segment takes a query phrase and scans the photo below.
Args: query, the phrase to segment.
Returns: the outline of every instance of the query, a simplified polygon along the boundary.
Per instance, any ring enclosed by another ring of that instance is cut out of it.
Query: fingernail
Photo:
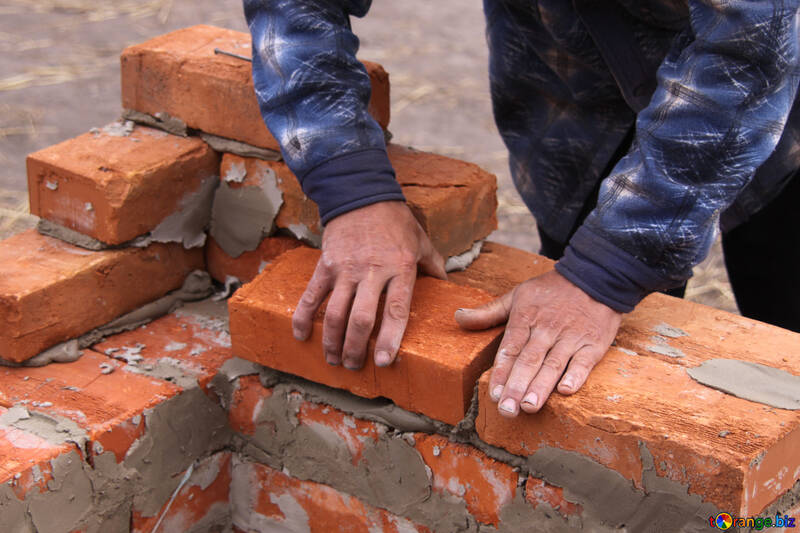
[[[571,390],[574,389],[575,383],[573,378],[571,377],[565,377],[563,381],[562,380],[562,385],[566,388]]]
[[[334,366],[338,366],[339,364],[339,360],[334,354],[328,353],[327,353],[325,357],[326,357],[326,361],[329,365]]]
[[[358,370],[362,367],[359,365],[355,362],[347,360],[346,359],[343,363],[344,368],[345,368],[349,370]]]
[[[502,396],[503,386],[501,385],[496,385],[492,390],[490,396],[491,394],[491,399],[495,402],[499,401],[501,394]]]
[[[509,398],[508,398],[501,403],[500,402],[499,409],[508,413],[514,413],[515,411],[515,403],[513,399]]]
[[[536,408],[538,402],[538,398],[536,394],[534,393],[530,393],[524,397],[523,402],[531,405]]]
[[[385,351],[378,351],[375,356],[375,364],[379,367],[385,367],[391,365],[391,357],[389,353]]]
[[[304,336],[301,331],[300,329],[294,328],[293,331],[293,335],[296,340],[300,340],[300,341],[304,340]]]

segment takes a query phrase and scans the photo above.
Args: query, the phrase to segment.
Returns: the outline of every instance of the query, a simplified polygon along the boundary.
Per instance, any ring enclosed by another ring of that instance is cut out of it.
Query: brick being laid
[[[0,313],[0,320],[4,325],[0,335],[0,357],[12,362],[22,362],[60,343],[77,337],[149,302],[181,286],[188,274],[194,270],[203,268],[202,249],[186,250],[179,244],[154,244],[148,247],[91,252],[30,230],[0,242]]]
[[[369,355],[363,369],[354,371],[328,365],[324,360],[321,343],[322,311],[316,315],[310,340],[303,342],[295,340],[292,334],[291,321],[295,307],[312,274],[320,252],[314,249],[298,248],[286,252],[270,265],[254,280],[238,291],[229,301],[230,323],[233,352],[236,356],[369,398],[383,396],[391,399],[399,406],[454,425],[462,419],[470,402],[475,381],[480,373],[491,364],[499,337],[500,328],[479,332],[466,332],[459,330],[452,317],[457,308],[479,305],[491,298],[486,293],[424,276],[417,280],[409,322],[397,360],[389,367],[377,368]],[[376,331],[367,352],[372,353]]]
[[[195,234],[186,236],[187,241],[202,237],[202,231],[207,220],[211,197],[217,183],[219,156],[198,138],[185,138],[131,123],[115,123],[108,126],[49,147],[29,155],[27,161],[28,182],[31,213],[107,244],[115,245],[124,243],[156,229],[170,217],[197,218]]]
[[[478,433],[485,442],[526,458],[533,469],[557,456],[577,481],[557,477],[556,486],[563,487],[569,503],[580,505],[581,479],[577,473],[587,465],[618,476],[638,490],[652,491],[659,482],[670,482],[707,505],[743,516],[760,514],[800,481],[800,411],[778,408],[733,396],[697,382],[686,371],[711,360],[722,358],[762,364],[795,376],[800,375],[800,335],[709,307],[655,293],[624,318],[615,343],[589,377],[583,388],[573,396],[553,395],[539,413],[508,419],[501,416],[487,394],[489,371],[480,379]],[[487,242],[483,252],[465,272],[451,274],[452,281],[484,289],[499,296],[517,284],[552,268],[552,262],[539,256]],[[764,379],[754,372],[752,382]]]
[[[253,85],[250,61],[215,53],[215,49],[247,57],[251,56],[251,38],[249,34],[205,25],[200,25],[178,30],[127,48],[123,52],[121,58],[122,88],[122,104],[125,108],[152,115],[165,113],[182,121],[191,128],[222,137],[239,141],[258,147],[279,150],[279,146],[262,121]],[[389,122],[389,76],[379,64],[363,61],[373,87],[368,111],[385,130]]]

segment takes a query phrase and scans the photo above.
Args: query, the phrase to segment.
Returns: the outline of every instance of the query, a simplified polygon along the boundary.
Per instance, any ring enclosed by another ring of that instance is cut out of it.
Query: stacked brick
[[[249,36],[202,25],[175,32],[127,49],[122,57],[124,120],[29,156],[30,209],[43,219],[40,228],[0,242],[0,355],[7,366],[0,366],[0,523],[12,532],[408,531],[684,531],[704,529],[718,512],[800,519],[800,411],[776,408],[728,395],[695,382],[685,370],[719,356],[758,363],[800,376],[800,335],[662,295],[652,295],[625,319],[615,344],[577,395],[552,397],[540,413],[506,420],[487,396],[488,371],[503,328],[480,332],[459,332],[452,318],[455,308],[476,306],[553,267],[549,259],[488,242],[473,263],[445,281],[421,277],[417,282],[408,329],[395,365],[352,372],[323,363],[319,312],[309,342],[292,339],[291,314],[319,256],[321,230],[315,205],[305,197],[259,118],[247,61]],[[389,154],[412,210],[443,256],[464,253],[494,229],[495,179],[471,164],[390,145]],[[388,77],[379,65],[364,62],[374,86],[370,110],[384,129],[388,124]],[[246,282],[229,300],[209,298],[212,278],[221,283]]]

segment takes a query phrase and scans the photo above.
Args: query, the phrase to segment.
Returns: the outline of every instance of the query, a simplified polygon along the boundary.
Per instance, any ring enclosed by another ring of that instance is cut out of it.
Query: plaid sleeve
[[[798,37],[798,1],[695,0],[690,2],[690,25],[664,60],[657,73],[657,87],[648,106],[638,114],[634,145],[602,184],[598,205],[572,239],[564,258],[556,265],[559,271],[598,300],[620,311],[629,311],[650,292],[676,286],[691,277],[691,269],[705,257],[715,237],[720,213],[733,202],[779,141],[797,92],[800,55]]]
[[[364,16],[372,3],[368,0],[244,0],[245,15],[253,38],[253,77],[262,115],[268,127],[279,143],[285,161],[298,178],[306,194],[318,204],[323,223],[343,212],[379,201],[404,199],[387,156],[383,131],[367,111],[371,89],[369,78],[364,67],[355,57],[359,44],[358,38],[350,31],[349,16]]]

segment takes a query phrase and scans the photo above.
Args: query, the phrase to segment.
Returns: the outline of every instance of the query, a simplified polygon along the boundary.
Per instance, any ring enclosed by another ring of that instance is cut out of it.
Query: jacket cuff
[[[667,277],[582,225],[573,236],[563,256],[555,266],[557,271],[596,300],[620,312],[630,312],[644,297],[653,292],[679,285],[677,281]]]
[[[321,220],[323,224],[337,216],[360,207],[383,201],[405,201],[400,185],[396,181],[395,174],[385,150],[377,149],[366,149],[330,158],[317,165],[299,178],[305,194],[318,205]]]

